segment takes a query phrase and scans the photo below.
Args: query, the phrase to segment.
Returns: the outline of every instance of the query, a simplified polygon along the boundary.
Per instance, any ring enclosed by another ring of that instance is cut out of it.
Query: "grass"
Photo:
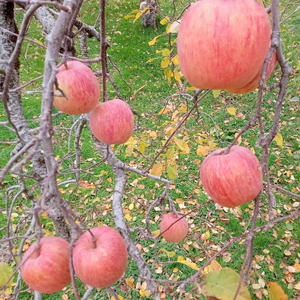
[[[241,209],[221,209],[210,203],[197,209],[198,205],[208,200],[199,181],[199,166],[204,157],[196,153],[199,145],[212,145],[211,147],[223,147],[232,142],[236,133],[247,124],[250,116],[255,112],[256,94],[232,95],[223,91],[216,99],[210,94],[200,102],[197,113],[193,114],[175,136],[188,142],[189,153],[182,152],[173,141],[156,161],[163,165],[163,177],[168,177],[168,165],[172,164],[177,166],[177,176],[170,194],[178,211],[190,214],[188,218],[191,228],[187,239],[179,244],[169,244],[160,239],[156,243],[143,238],[136,232],[131,234],[135,242],[142,245],[141,252],[157,279],[183,280],[195,273],[194,269],[176,261],[180,255],[200,266],[232,237],[237,237],[249,228],[249,222],[253,209],[252,203],[243,205]],[[119,159],[131,165],[143,169],[148,167],[172,129],[185,112],[184,107],[191,108],[191,102],[179,97],[168,97],[178,91],[175,82],[167,81],[160,66],[161,54],[156,52],[169,47],[168,36],[160,36],[155,45],[149,46],[148,42],[165,32],[165,26],[160,24],[156,30],[142,27],[139,21],[123,18],[137,8],[134,1],[110,0],[107,6],[107,35],[111,46],[107,51],[118,69],[109,64],[109,69],[124,99],[141,115],[131,143],[113,147]],[[300,95],[299,56],[300,39],[297,30],[299,13],[283,23],[282,36],[285,53],[293,69],[288,88],[280,125],[280,132],[283,138],[282,147],[275,141],[271,143],[269,163],[272,181],[293,192],[299,193],[300,168],[298,163],[300,152],[300,142],[298,133],[300,128],[299,100],[295,100]],[[289,267],[300,261],[299,251],[300,228],[297,219],[278,224],[265,233],[257,232],[254,244],[254,257],[249,286],[253,297],[266,293],[266,286],[255,288],[260,277],[266,282],[275,281],[282,286],[289,299],[296,299],[297,292],[293,287],[295,283],[300,281],[300,273],[289,273]],[[73,184],[61,186],[62,194],[90,227],[106,224],[114,227],[111,202],[114,180],[113,173],[105,162],[82,173],[81,179],[86,181],[78,187]],[[141,178],[132,172],[128,177],[123,207],[126,220],[130,226],[144,226],[147,207],[164,191],[164,186],[152,180]],[[73,180],[75,176],[68,170],[74,159],[73,150],[68,150],[68,139],[73,140],[68,129],[74,121],[72,117],[62,114],[54,117],[55,133],[55,156],[62,164],[58,181]],[[44,51],[35,44],[25,42],[21,58],[21,79],[22,83],[42,74]],[[118,294],[127,299],[140,299],[143,291],[137,281],[137,266],[131,261],[124,277],[116,286]],[[244,243],[234,243],[217,260],[222,267],[230,267],[239,271],[245,256]],[[82,168],[89,168],[102,159],[94,145],[86,126],[81,139],[82,153]],[[23,91],[23,107],[31,128],[37,126],[40,113],[41,94],[27,94]],[[277,217],[285,215],[300,203],[294,197],[276,192],[277,206],[275,210]],[[277,90],[265,94],[263,116],[267,129],[272,125]],[[98,3],[86,0],[79,17],[91,25],[95,22],[98,12]],[[19,213],[12,223],[17,223],[23,214],[29,211],[31,206],[30,200],[19,196],[12,211]],[[248,147],[254,147],[260,130],[255,126],[242,136],[240,143]],[[150,230],[159,230],[158,222],[163,209],[159,206],[150,212]],[[27,37],[45,43],[38,24],[33,20]],[[0,167],[5,165],[13,146],[0,145]],[[268,218],[265,196],[257,224],[262,226]],[[99,56],[99,46],[95,39],[90,39],[89,47],[91,57]],[[49,295],[44,299],[59,299],[65,294],[72,298],[72,289],[68,288],[59,294]],[[12,132],[0,127],[0,134],[8,141],[16,138]],[[5,200],[4,189],[18,181],[7,175],[1,195]],[[166,299],[172,299],[177,288],[163,286],[166,292]],[[105,291],[95,291],[92,299],[109,299]],[[45,217],[43,224],[48,233],[53,231],[53,224]],[[28,90],[41,90],[41,81],[36,81]],[[6,215],[0,212],[0,228],[6,225]],[[191,285],[186,288],[196,299],[201,299]],[[164,1],[163,9],[166,14],[173,12],[168,3]],[[20,300],[34,298],[25,292],[20,294]],[[117,94],[109,84],[109,97],[114,98]],[[133,277],[134,286],[129,288],[125,280]],[[6,117],[1,106],[0,121],[5,121]],[[233,107],[238,115],[232,116],[227,109]],[[145,142],[147,146],[141,154],[141,141]],[[0,204],[2,212],[6,209],[4,200]],[[31,180],[26,185],[31,188],[36,188]],[[179,2],[174,16],[180,15]],[[168,112],[159,114],[165,106],[169,108]],[[93,70],[99,69],[101,64],[93,64]],[[272,80],[280,76],[279,69]],[[257,155],[261,155],[260,149],[255,148]],[[81,294],[86,289],[80,284]],[[37,199],[39,195],[37,189],[34,194]],[[29,173],[31,166],[26,166]],[[19,14],[18,21],[23,15]],[[174,255],[168,256],[171,251]]]

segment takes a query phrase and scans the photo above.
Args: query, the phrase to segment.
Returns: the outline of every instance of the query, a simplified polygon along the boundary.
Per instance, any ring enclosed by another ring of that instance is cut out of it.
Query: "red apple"
[[[107,144],[121,144],[126,142],[131,136],[133,132],[134,126],[134,118],[130,107],[125,101],[116,99],[105,102],[99,103],[93,111],[91,112],[89,122],[91,130],[95,137],[100,141]]]
[[[197,88],[206,89],[237,89],[244,86],[252,80],[257,74],[261,68],[266,57],[269,47],[271,33],[271,29],[269,19],[264,7],[257,0],[202,0],[194,3],[188,8],[182,18],[178,33],[177,47],[180,67],[187,81]]]
[[[99,101],[100,95],[100,86],[98,82],[97,78],[94,74],[91,69],[84,64],[78,61],[68,61],[65,66],[64,64],[59,67],[59,71],[56,76],[57,81],[59,89],[62,90],[66,97],[62,96],[54,96],[53,106],[65,113],[70,114],[80,114],[87,113],[91,111],[95,108]],[[54,91],[55,95],[61,95],[61,93],[55,86]]]
[[[246,85],[245,86],[238,89],[228,89],[229,92],[236,94],[244,94],[253,91],[259,87],[259,83],[263,68],[264,67],[262,67],[256,76]],[[266,77],[265,81],[267,81],[270,77],[274,71],[276,66],[277,60],[277,56],[275,52],[274,52],[270,60],[267,68]]]
[[[174,243],[179,242],[185,238],[188,232],[188,224],[186,219],[179,216],[178,217],[176,213],[168,213],[163,216],[160,226],[160,231],[165,240],[169,242],[173,242]]]
[[[68,253],[69,243],[60,237],[43,237],[40,241],[39,248],[36,250],[37,242],[33,243],[27,250],[24,255],[21,264],[21,275],[28,286],[32,289],[39,292],[47,294],[55,293],[60,291],[70,283],[69,257]]]
[[[217,203],[226,207],[233,207],[241,205],[254,199],[260,192],[262,188],[263,178],[261,167],[257,157],[253,154],[251,150],[241,146],[232,146],[228,154],[222,154],[225,148],[217,150],[213,152],[205,158],[200,167],[200,176],[202,183],[204,189],[211,198]]]
[[[118,281],[125,271],[127,266],[128,253],[124,239],[119,233],[119,232],[112,228],[107,226],[100,226],[91,229],[83,234],[78,240],[73,250],[73,264],[75,273],[82,282],[90,286],[97,288],[103,288],[111,285]]]

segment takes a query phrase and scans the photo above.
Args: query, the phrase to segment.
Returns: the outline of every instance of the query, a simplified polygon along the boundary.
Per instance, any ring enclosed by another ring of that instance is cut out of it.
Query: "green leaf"
[[[13,275],[13,271],[12,267],[5,263],[1,263],[0,261],[0,287],[6,283]],[[8,281],[7,287],[11,286],[12,282],[12,278],[9,283]]]
[[[203,292],[206,296],[215,297],[221,300],[233,300],[240,283],[240,276],[237,272],[230,268],[224,268],[220,270],[208,273],[204,279],[204,283],[202,287]],[[250,294],[246,286],[242,280],[240,287],[236,300],[251,300]]]

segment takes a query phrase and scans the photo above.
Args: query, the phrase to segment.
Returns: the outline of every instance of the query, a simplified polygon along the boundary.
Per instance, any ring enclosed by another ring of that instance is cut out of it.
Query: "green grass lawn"
[[[217,207],[212,203],[196,208],[208,200],[199,179],[199,166],[204,158],[200,150],[224,147],[234,140],[235,134],[244,127],[255,110],[257,96],[255,92],[243,95],[233,95],[223,90],[217,98],[211,93],[200,102],[197,111],[190,116],[186,123],[176,134],[176,138],[185,141],[188,146],[188,151],[181,150],[173,140],[155,162],[162,165],[162,177],[173,179],[169,166],[173,166],[176,170],[170,195],[174,201],[176,209],[183,213],[187,213],[190,226],[188,237],[178,244],[171,244],[160,239],[156,242],[143,238],[136,232],[132,233],[132,238],[141,248],[141,252],[157,279],[178,281],[186,279],[195,273],[195,269],[176,261],[180,255],[200,267],[232,237],[237,237],[250,228],[253,203],[248,203],[237,209],[226,209]],[[107,37],[111,45],[107,52],[117,68],[108,63],[109,70],[122,96],[141,117],[136,117],[136,127],[132,139],[124,145],[114,146],[114,151],[121,160],[138,169],[147,169],[178,122],[193,105],[188,97],[171,96],[179,93],[175,79],[168,83],[161,65],[162,56],[160,51],[170,47],[170,42],[175,40],[176,35],[165,35],[166,25],[159,24],[157,29],[142,27],[140,20],[123,18],[138,8],[138,1],[126,0],[108,0],[107,5]],[[271,182],[299,195],[300,167],[299,163],[300,153],[300,106],[300,59],[299,12],[282,24],[282,38],[285,54],[293,70],[290,78],[283,108],[279,131],[283,139],[282,144],[279,139],[271,143],[269,162]],[[296,284],[300,282],[300,272],[292,272],[292,267],[300,263],[300,254],[299,250],[300,230],[299,220],[289,220],[277,224],[266,232],[257,232],[254,243],[254,254],[248,287],[254,299],[266,299],[266,283],[276,281],[291,299],[297,299]],[[70,184],[61,186],[61,194],[80,215],[89,227],[104,224],[114,226],[111,199],[114,186],[114,177],[111,169],[106,163],[97,164],[102,159],[91,138],[89,129],[85,126],[80,143],[82,147],[81,165],[86,171],[82,172],[80,186]],[[124,214],[129,226],[144,226],[148,206],[165,190],[163,184],[129,173],[123,202]],[[60,182],[74,179],[74,174],[68,170],[74,161],[73,137],[69,129],[74,121],[73,117],[61,114],[53,118],[55,129],[54,137],[56,158],[62,163],[58,177]],[[43,74],[44,49],[25,41],[21,58],[21,83]],[[130,261],[125,276],[116,286],[117,293],[126,299],[151,299],[144,295],[143,287],[138,282],[138,272],[135,263]],[[239,272],[244,260],[246,247],[243,239],[228,248],[217,260],[222,267],[231,267]],[[23,90],[23,107],[31,128],[36,127],[40,116],[41,94],[29,94]],[[284,216],[300,205],[299,198],[275,191],[277,206],[274,210],[276,217]],[[272,126],[277,90],[264,94],[263,119],[268,130]],[[0,209],[0,239],[5,233],[6,220],[5,205],[5,189],[18,182],[15,177],[7,175],[1,191]],[[93,1],[85,1],[79,17],[89,25],[93,25],[97,19],[99,3]],[[254,149],[257,155],[261,156],[261,149],[254,147],[259,135],[259,126],[254,126],[242,136],[239,144]],[[15,201],[13,225],[18,223],[31,206],[31,201],[20,195]],[[177,18],[183,7],[180,1],[174,1],[174,6],[167,1],[161,1],[164,14]],[[161,206],[157,206],[150,213],[150,228],[152,232],[159,229],[159,218],[162,212]],[[268,218],[267,196],[263,194],[260,214],[258,218],[258,226],[265,224]],[[45,43],[45,39],[40,35],[40,25],[33,21],[29,30],[28,37]],[[68,287],[61,293],[42,297],[44,299],[74,299],[72,288]],[[8,159],[13,145],[0,145],[0,167],[4,166]],[[177,299],[178,295],[175,284],[168,286],[161,283],[161,290],[165,291],[166,299]],[[92,38],[89,42],[89,53],[92,58],[99,56],[99,43]],[[185,299],[204,299],[191,284],[186,288],[190,295]],[[16,140],[16,135],[7,129],[0,127],[0,133],[7,141]],[[42,219],[46,235],[53,231],[52,221],[46,217]],[[111,299],[105,291],[94,291],[92,299]],[[32,189],[35,197],[39,199],[39,191],[34,182],[29,180],[26,184]],[[26,91],[41,91],[41,80],[28,87]],[[109,99],[115,98],[117,94],[112,85],[108,85]],[[22,292],[18,299],[35,299],[27,292]],[[1,105],[0,110],[0,121],[7,121]],[[278,80],[280,73],[278,68],[270,82]],[[296,4],[284,11],[283,20],[296,5]],[[102,67],[99,63],[91,65],[93,70],[98,70]],[[148,43],[158,36],[157,41],[152,47]],[[87,289],[79,283],[81,294]],[[80,58],[80,50],[76,39],[77,54]],[[30,164],[23,170],[30,173]],[[236,109],[236,114],[230,114],[232,108]],[[23,17],[19,11],[18,21]],[[24,228],[28,225],[23,221]]]

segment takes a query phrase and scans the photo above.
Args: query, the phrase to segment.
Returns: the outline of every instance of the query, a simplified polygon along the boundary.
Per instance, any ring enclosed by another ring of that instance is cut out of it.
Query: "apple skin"
[[[220,149],[213,152],[206,157],[202,163],[200,169],[200,176],[204,190],[205,190],[212,200],[224,207],[235,207],[251,201],[259,194],[262,188],[263,180],[263,176],[260,163],[252,151],[244,147],[235,145],[231,147],[229,154],[220,154],[225,148]]]
[[[102,288],[110,286],[120,279],[127,267],[128,254],[125,242],[119,232],[112,228],[107,226],[101,226],[90,229],[96,240],[94,244],[93,238],[89,231],[85,232],[77,241],[73,250],[73,264],[75,273],[82,282],[90,286],[97,288]]]
[[[175,243],[179,242],[184,239],[187,235],[188,231],[188,223],[186,219],[185,218],[179,219],[181,218],[175,214],[177,213],[168,213],[163,216],[160,226],[160,233],[161,231],[163,237],[166,241]]]
[[[109,144],[121,144],[126,142],[132,135],[134,127],[134,118],[130,107],[125,101],[118,99],[114,99],[109,101],[103,102],[98,104],[95,109],[91,112],[89,122],[91,131],[98,140],[104,143]]]
[[[190,84],[197,88],[204,89],[236,89],[244,86],[252,80],[258,73],[267,55],[269,47],[271,32],[271,28],[268,16],[263,6],[257,0],[202,0],[191,4],[184,14],[179,27],[177,45],[179,63],[182,73]]]
[[[78,61],[67,61],[67,69],[64,64],[59,67],[59,71],[56,76],[59,88],[60,88],[68,98],[64,97],[54,96],[53,106],[59,110],[65,113],[75,115],[81,114],[88,113],[94,109],[99,102],[100,96],[100,86],[96,76],[94,74],[91,69],[84,64]],[[54,93],[60,96],[61,92],[55,89],[56,88],[54,85]]]
[[[55,293],[60,291],[69,284],[71,280],[69,266],[69,243],[65,240],[59,237],[43,237],[40,241],[39,249],[37,251],[36,248],[37,242],[33,243],[27,250],[23,256],[21,268],[21,275],[26,284],[32,289],[41,293],[48,294]]]
[[[227,91],[231,92],[229,93],[240,94],[244,94],[253,91],[259,87],[259,83],[260,79],[263,69],[263,66],[258,73],[248,84],[241,88],[237,89],[228,89]],[[272,55],[267,68],[265,81],[267,81],[271,76],[275,69],[277,62],[277,56],[275,52]]]

